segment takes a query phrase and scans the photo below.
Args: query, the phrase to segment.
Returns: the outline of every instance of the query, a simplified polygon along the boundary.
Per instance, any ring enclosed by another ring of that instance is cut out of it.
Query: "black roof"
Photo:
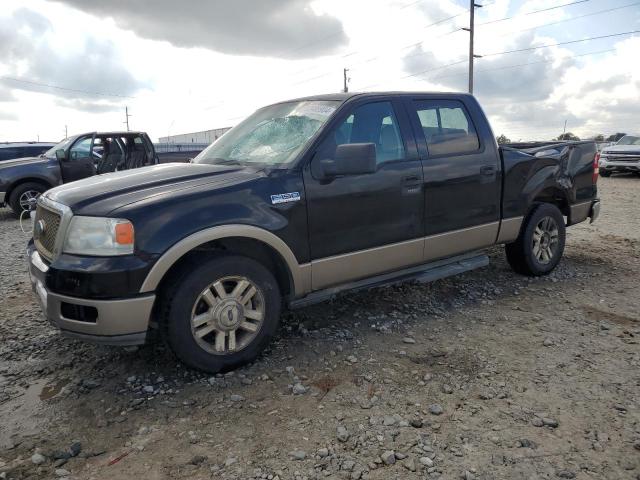
[[[389,96],[387,95],[396,96],[435,95],[447,96],[448,98],[457,97],[471,96],[470,94],[458,92],[436,92],[414,91],[377,91],[375,92],[343,92],[327,94],[322,94],[285,100],[275,103],[282,103],[296,101],[339,101],[343,102],[355,97],[364,97]]]
[[[145,134],[145,132],[141,131],[110,131],[106,132],[89,132],[89,134],[94,133],[99,136],[117,136],[138,135]]]

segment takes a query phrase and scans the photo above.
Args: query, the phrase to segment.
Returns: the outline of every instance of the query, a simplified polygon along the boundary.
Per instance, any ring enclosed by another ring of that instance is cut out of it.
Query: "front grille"
[[[635,162],[636,162],[640,161],[640,156],[636,155],[607,155],[606,158],[609,161]]]
[[[34,225],[34,242],[38,252],[48,260],[52,260],[57,235],[60,225],[61,219],[61,215],[57,212],[51,210],[38,204],[36,210]],[[39,223],[41,221],[44,223]]]

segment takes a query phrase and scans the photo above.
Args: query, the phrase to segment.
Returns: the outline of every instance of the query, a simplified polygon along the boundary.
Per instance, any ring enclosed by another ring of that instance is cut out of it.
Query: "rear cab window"
[[[428,148],[429,156],[452,155],[459,155],[478,152],[481,147],[480,139],[468,111],[462,102],[453,100],[415,100],[413,104]]]

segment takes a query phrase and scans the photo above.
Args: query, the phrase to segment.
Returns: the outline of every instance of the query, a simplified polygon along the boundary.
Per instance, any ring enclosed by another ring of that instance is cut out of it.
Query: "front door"
[[[62,175],[63,182],[66,183],[95,175],[96,171],[93,150],[93,145],[94,135],[79,137],[70,148],[67,154],[66,159],[60,162],[60,166]]]
[[[406,112],[394,101],[383,97],[379,100],[360,102],[341,115],[328,130],[315,152],[311,162],[333,158],[337,145],[352,143],[375,143],[377,168],[374,173],[342,176],[326,179],[317,178],[310,167],[305,168],[304,177],[308,214],[310,252],[312,260],[312,286],[314,290],[367,277],[373,274],[397,270],[422,261],[424,228],[424,207],[422,169]]]
[[[496,241],[500,216],[500,166],[499,155],[493,141],[488,142],[484,140],[494,138],[477,103],[472,100],[468,102],[425,97],[405,100],[414,126],[422,159],[425,183],[425,229],[427,238],[425,244],[425,260],[440,258],[490,245]]]

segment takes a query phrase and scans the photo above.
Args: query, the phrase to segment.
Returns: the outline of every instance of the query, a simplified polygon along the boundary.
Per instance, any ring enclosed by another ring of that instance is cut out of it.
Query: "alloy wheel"
[[[533,232],[532,243],[532,251],[534,256],[539,263],[545,265],[549,264],[555,257],[557,253],[559,245],[559,230],[555,219],[548,215],[540,220]]]
[[[41,193],[35,190],[27,190],[21,194],[18,201],[20,206],[23,211],[28,211],[34,206],[37,199]]]
[[[246,277],[238,276],[232,276],[219,279],[212,283],[200,293],[193,306],[191,318],[191,329],[193,337],[201,348],[212,354],[221,355],[229,354],[242,350],[254,340],[262,326],[265,316],[265,305],[264,296],[259,287]]]

